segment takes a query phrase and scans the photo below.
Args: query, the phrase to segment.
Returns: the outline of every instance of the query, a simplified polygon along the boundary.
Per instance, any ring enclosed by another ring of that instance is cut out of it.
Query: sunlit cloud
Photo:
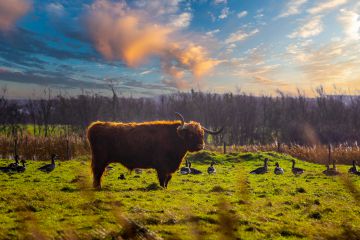
[[[315,16],[308,21],[303,24],[300,28],[292,33],[287,37],[292,38],[299,38],[297,37],[303,38],[307,38],[319,35],[323,30],[322,16]]]
[[[343,25],[344,32],[347,37],[347,38],[351,39],[356,40],[360,39],[360,16],[357,12],[350,10],[341,9],[340,14],[338,17],[339,22]]]
[[[29,11],[31,7],[31,3],[30,0],[1,0],[0,3],[0,31],[6,31],[12,29],[15,24],[17,20],[23,16]]]
[[[177,21],[168,24],[160,20],[156,21],[151,12],[140,9],[135,9],[129,8],[125,2],[113,2],[102,0],[97,0],[89,7],[86,21],[89,34],[96,49],[108,60],[121,60],[130,67],[136,67],[145,63],[150,57],[155,56],[160,59],[162,68],[165,74],[169,75],[171,79],[177,82],[183,82],[183,78],[188,76],[190,72],[194,76],[190,79],[196,82],[203,76],[211,71],[220,61],[210,58],[207,49],[188,38],[181,37],[179,30],[188,25],[191,17],[188,13],[183,13],[177,16]],[[169,13],[169,16],[162,15],[160,19],[166,18],[174,20],[174,15]],[[180,84],[172,84],[175,86],[180,86]],[[169,11],[163,10],[164,13]]]
[[[294,45],[288,48],[288,52],[292,59],[293,57],[295,66],[305,75],[305,79],[308,83],[317,85],[322,84],[337,84],[351,81],[360,74],[360,69],[357,67],[360,63],[360,57],[358,53],[360,50],[360,44],[356,42],[340,41],[333,41],[332,43],[326,44],[319,48],[312,44]]]
[[[241,41],[243,41],[253,36],[259,32],[259,28],[258,30],[257,28],[249,32],[247,32],[241,29],[238,31],[234,33],[230,34],[230,35],[225,41],[226,44],[229,44]]]
[[[178,15],[174,16],[174,19],[172,20],[170,25],[179,28],[185,28],[189,26],[191,21],[192,16],[191,13],[185,12]]]
[[[301,12],[301,8],[304,4],[308,2],[308,0],[292,0],[287,3],[285,8],[281,14],[277,17],[280,18],[287,17],[292,15],[296,15],[300,13]]]
[[[324,0],[320,2],[320,3],[309,9],[308,10],[309,13],[315,15],[323,13],[323,12],[331,10],[336,8],[347,3],[349,1],[347,0]]]

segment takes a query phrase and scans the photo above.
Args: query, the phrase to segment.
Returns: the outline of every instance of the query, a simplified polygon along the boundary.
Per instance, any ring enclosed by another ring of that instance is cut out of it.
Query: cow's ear
[[[180,138],[185,139],[186,129],[182,128],[184,127],[179,126],[177,129],[177,133]]]

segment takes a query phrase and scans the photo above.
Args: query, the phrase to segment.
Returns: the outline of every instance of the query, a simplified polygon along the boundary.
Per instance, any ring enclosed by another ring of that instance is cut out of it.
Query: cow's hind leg
[[[106,166],[105,161],[98,159],[93,158],[92,163],[93,181],[93,187],[97,189],[101,189],[101,179],[104,172]]]
[[[164,171],[158,170],[157,171],[158,179],[161,187],[166,188],[165,183],[167,179],[167,175]]]

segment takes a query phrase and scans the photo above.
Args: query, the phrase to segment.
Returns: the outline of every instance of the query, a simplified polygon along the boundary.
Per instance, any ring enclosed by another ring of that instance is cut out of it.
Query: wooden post
[[[277,142],[277,152],[280,153],[281,151],[281,143],[279,142]]]
[[[14,156],[18,154],[18,150],[17,149],[18,145],[18,141],[17,136],[14,140]]]
[[[70,155],[70,150],[69,141],[70,140],[66,139],[66,154],[67,160],[70,160],[71,156]]]
[[[328,146],[328,166],[330,166],[331,160],[331,155],[332,147],[330,143]]]
[[[223,153],[226,154],[226,142],[224,140],[223,145]]]

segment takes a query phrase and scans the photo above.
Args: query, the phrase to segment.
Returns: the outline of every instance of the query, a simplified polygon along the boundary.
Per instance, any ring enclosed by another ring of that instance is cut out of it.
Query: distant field
[[[360,176],[348,176],[348,166],[338,166],[339,170],[344,173],[342,177],[329,177],[322,174],[324,166],[297,160],[297,165],[306,170],[302,176],[296,177],[291,173],[291,157],[271,152],[231,154],[225,155],[205,151],[189,156],[195,167],[205,172],[210,161],[216,161],[217,174],[213,175],[182,175],[175,173],[167,190],[159,189],[154,170],[147,170],[138,176],[133,172],[130,176],[127,170],[119,164],[113,164],[114,169],[108,172],[103,180],[103,191],[94,191],[90,186],[90,163],[88,157],[81,157],[71,161],[62,162],[52,173],[46,174],[36,170],[44,162],[28,161],[28,168],[24,173],[11,175],[0,173],[0,239],[27,239],[31,236],[36,239],[44,238],[91,239],[112,239],[124,233],[124,224],[121,216],[125,216],[165,239],[252,239],[296,239],[300,238],[323,239],[360,239],[360,205],[359,200]],[[250,175],[249,171],[262,165],[265,157],[270,159],[270,172],[264,175]],[[273,174],[273,165],[277,160],[286,172],[282,177]],[[121,173],[125,174],[126,180],[117,180]],[[7,165],[10,160],[0,160],[0,165]]]

